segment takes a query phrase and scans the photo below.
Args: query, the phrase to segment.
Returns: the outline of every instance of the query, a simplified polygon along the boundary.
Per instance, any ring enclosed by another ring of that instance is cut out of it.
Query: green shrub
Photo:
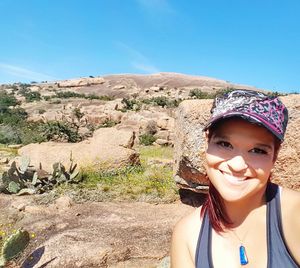
[[[19,135],[19,134],[14,127],[7,125],[0,125],[0,144],[17,144],[21,143],[21,139]]]
[[[113,100],[113,98],[109,96],[105,95],[101,96],[98,96],[94,94],[88,94],[88,95],[81,93],[79,93],[71,91],[60,91],[55,93],[57,94],[51,98],[80,98],[81,98],[93,100],[94,99],[108,101]],[[51,97],[49,97],[50,100]]]
[[[4,125],[0,126],[0,143],[5,144],[24,144],[24,145],[32,143],[39,143],[45,141],[46,141],[46,139],[41,130],[41,126],[39,123],[33,122],[23,122],[23,124],[13,125]]]
[[[46,141],[48,141],[47,140],[43,132],[43,123],[35,122],[24,122],[24,124],[18,129],[16,130],[19,132],[20,142],[21,143],[25,145],[27,144],[34,143],[40,143]]]
[[[22,108],[16,107],[17,108],[13,108],[9,109],[2,113],[0,113],[0,124],[14,125],[18,125],[20,123],[24,123],[24,120],[26,120],[28,116],[27,112]]]
[[[225,88],[218,90],[215,94],[215,96],[220,95],[226,94],[231,92],[235,90],[236,90],[236,88],[228,87],[226,88]]]
[[[24,95],[27,103],[28,102],[39,101],[41,100],[41,94],[38,92],[34,92],[28,91],[30,92],[26,92]]]
[[[197,89],[192,89],[189,94],[190,97],[198,99],[212,99],[216,96],[215,95],[214,93],[203,92],[202,90],[195,88]]]
[[[88,94],[90,95],[85,95],[84,98],[87,99],[93,100],[94,99],[106,101],[110,101],[114,99],[113,98],[109,96],[106,95],[98,96],[94,94]]]
[[[54,97],[61,98],[84,98],[85,96],[85,94],[75,93],[77,92],[65,91],[66,92],[61,91],[60,92],[56,92],[56,96]]]
[[[107,120],[103,123],[100,125],[99,124],[99,128],[107,128],[112,127],[118,124],[116,123],[118,122],[116,122],[112,120],[108,120],[110,119]]]
[[[11,106],[15,106],[19,104],[19,103],[16,98],[12,95],[7,93],[7,92],[3,90],[4,91],[0,91],[0,113],[2,113],[6,112],[9,108]]]
[[[122,101],[122,102],[125,106],[123,110],[122,108],[122,111],[132,110],[135,111],[139,111],[141,108],[141,104],[138,100],[134,99],[123,98]]]
[[[151,100],[151,102],[159,106],[163,107],[168,106],[168,101],[167,97],[163,96],[159,96],[161,97],[153,97]]]
[[[72,113],[79,122],[80,120],[84,115],[84,114],[85,113],[81,112],[80,108],[76,107],[78,108],[74,108],[72,112]]]
[[[41,126],[43,134],[47,141],[48,140],[56,140],[60,141],[61,140],[65,140],[69,142],[78,142],[82,140],[82,138],[78,132],[78,126],[75,124],[67,122],[53,121],[49,121],[43,125]]]
[[[150,105],[154,105],[163,107],[172,108],[178,107],[179,103],[183,100],[179,99],[177,99],[171,100],[164,96],[159,96],[157,97],[153,97],[149,99],[144,99],[143,98],[142,103]]]
[[[273,92],[267,92],[267,95],[271,97],[278,97],[288,95],[286,94],[275,91]]]
[[[61,104],[61,100],[53,100],[49,103],[54,104]]]
[[[139,136],[139,140],[141,144],[147,146],[151,145],[155,142],[156,138],[155,139],[154,135],[150,134],[145,133],[147,134],[143,134]]]

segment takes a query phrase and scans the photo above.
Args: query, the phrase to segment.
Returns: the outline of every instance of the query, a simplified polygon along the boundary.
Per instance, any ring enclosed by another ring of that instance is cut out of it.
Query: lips
[[[240,185],[244,183],[246,181],[247,177],[243,176],[244,177],[238,177],[231,174],[226,173],[221,171],[225,179],[230,183],[234,185]]]

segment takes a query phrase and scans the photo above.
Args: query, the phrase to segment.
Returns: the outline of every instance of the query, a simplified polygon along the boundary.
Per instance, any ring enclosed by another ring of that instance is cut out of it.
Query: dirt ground
[[[177,220],[195,208],[183,204],[179,201],[171,204],[153,204],[138,202],[127,203],[117,202],[87,202],[80,204],[76,204],[68,197],[61,197],[51,204],[39,205],[33,196],[11,196],[0,194],[0,222],[4,225],[13,224],[14,228],[21,227],[29,231],[33,237],[26,251],[15,262],[11,262],[9,267],[111,267],[117,268],[122,267],[156,267],[164,257],[168,256],[172,229]]]

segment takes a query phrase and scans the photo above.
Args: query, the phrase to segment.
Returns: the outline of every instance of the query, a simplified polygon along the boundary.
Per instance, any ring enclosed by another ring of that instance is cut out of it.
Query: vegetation
[[[80,109],[81,108],[76,107],[78,108],[74,108],[72,112],[73,115],[79,122],[80,120],[84,115],[83,111],[82,113]]]
[[[122,100],[123,105],[124,103],[124,108],[120,111],[124,112],[128,111],[126,110],[139,111],[141,108],[141,102],[136,99],[132,99],[124,98]]]
[[[22,143],[26,144],[29,142],[40,142],[45,138],[38,134],[37,128],[37,123],[26,123],[27,116],[28,116],[25,110],[17,106],[19,103],[14,96],[2,91],[0,94],[0,143],[4,144],[15,143]]]
[[[120,111],[126,112],[127,110],[138,111],[141,109],[143,103],[144,104],[158,106],[162,107],[173,108],[177,107],[182,100],[180,99],[171,100],[164,96],[159,96],[157,97],[153,97],[149,99],[145,99],[139,100],[135,98],[131,99],[127,98],[123,98],[122,103],[124,104],[124,108]]]
[[[56,186],[63,183],[78,183],[77,177],[79,173],[76,169],[77,165],[73,165],[72,158],[70,168],[66,169],[62,164],[58,162],[53,164],[53,173],[48,173],[41,168],[35,169],[29,165],[31,160],[27,157],[21,157],[19,167],[14,160],[9,169],[0,174],[0,193],[2,192],[8,194],[28,194],[43,193],[52,190]]]
[[[153,134],[147,133],[140,135],[139,138],[140,144],[147,146],[152,145],[156,140],[156,139]]]
[[[271,97],[278,97],[287,95],[288,94],[281,93],[277,91],[273,91],[275,92],[267,92],[267,95]]]
[[[8,227],[4,232],[2,229],[4,227],[1,223],[0,225],[1,229],[0,230],[0,247],[1,251],[0,260],[0,267],[6,267],[6,264],[11,260],[18,256],[22,253],[29,243],[30,239],[30,237],[29,233],[25,230],[20,229],[11,231]]]
[[[190,97],[198,99],[213,99],[215,95],[215,94],[210,93],[206,92],[203,92],[202,90],[195,88],[197,89],[192,89],[189,94]]]
[[[6,112],[11,106],[13,107],[19,104],[19,103],[15,97],[11,94],[8,94],[6,91],[2,90],[4,91],[0,91],[0,114],[2,114]]]
[[[17,106],[19,104],[15,97],[4,92],[0,91],[0,144],[26,144],[54,140],[73,142],[81,141],[84,137],[79,134],[79,125],[75,122],[61,121],[50,121],[46,123],[40,122],[26,122],[28,115],[24,109]],[[82,116],[81,111],[75,108],[73,112],[75,117],[79,120]],[[45,110],[40,110],[39,113],[45,112]]]
[[[26,158],[22,160],[20,165],[12,164],[10,171],[2,175],[1,192],[10,193],[26,194],[49,192],[49,196],[56,197],[62,194],[71,194],[74,199],[78,201],[94,200],[97,201],[122,200],[136,200],[152,202],[172,202],[178,198],[178,194],[177,187],[173,179],[173,175],[172,166],[164,163],[172,160],[173,154],[173,148],[169,147],[147,146],[142,146],[138,148],[140,155],[140,165],[130,166],[118,169],[107,169],[104,164],[99,169],[89,168],[82,169],[79,174],[74,164],[68,169],[64,168],[61,164],[57,163],[53,165],[53,172],[50,174],[40,169],[33,169]],[[152,164],[154,159],[157,164]]]
[[[221,89],[216,92],[212,93],[208,92],[204,92],[200,89],[196,88],[191,90],[189,94],[190,97],[198,99],[213,99],[218,95],[219,95],[231,92],[232,91],[236,89],[232,88],[228,87],[230,88],[227,88]]]
[[[70,98],[80,98],[93,100],[93,99],[109,101],[114,99],[113,98],[109,96],[106,95],[102,96],[98,96],[94,94],[84,94],[71,91],[58,91],[60,92],[56,92],[54,96],[50,97],[51,98],[61,98],[65,99]]]
[[[39,101],[41,100],[41,94],[39,92],[33,91],[35,92],[30,91],[28,93],[27,91],[24,95],[27,103],[28,102]]]
[[[40,125],[40,132],[43,133],[45,140],[50,141],[48,140],[59,141],[63,141],[72,142],[70,143],[78,142],[83,140],[83,138],[79,133],[79,127],[76,123],[72,122],[62,121],[49,121],[45,123]]]
[[[151,158],[163,160],[168,160],[172,159],[173,149],[169,147],[162,147],[151,146],[139,148],[141,163],[141,165],[134,166],[130,166],[123,168],[114,170],[100,169],[96,170],[92,169],[88,169],[83,170],[81,175],[82,181],[78,184],[61,185],[57,190],[58,193],[63,194],[71,193],[75,200],[80,201],[93,200],[97,201],[122,200],[129,200],[153,202],[172,202],[178,198],[178,192],[177,187],[173,179],[173,174],[172,167],[167,165],[154,165],[148,162]]]
[[[38,112],[39,114],[43,114],[47,111],[44,109],[39,109]]]
[[[107,119],[105,122],[98,126],[98,128],[107,128],[112,127],[118,124],[117,122],[113,120]]]
[[[171,100],[164,96],[160,96],[156,97],[153,97],[149,99],[146,99],[142,100],[143,103],[153,105],[170,108],[173,108],[178,107],[178,106],[182,100],[181,99],[177,99]]]

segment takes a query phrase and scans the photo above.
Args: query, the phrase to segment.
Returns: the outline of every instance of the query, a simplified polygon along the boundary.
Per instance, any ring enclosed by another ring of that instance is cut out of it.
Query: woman
[[[271,172],[277,157],[284,135],[288,120],[288,113],[286,108],[278,98],[268,96],[255,91],[241,90],[236,90],[216,98],[212,110],[212,117],[204,129],[207,141],[206,158],[206,169],[210,184],[209,192],[205,203],[189,215],[180,220],[175,226],[172,238],[171,255],[171,268],[178,268],[233,268],[237,267],[266,268],[289,268],[300,267],[300,193],[281,187],[270,182]]]

